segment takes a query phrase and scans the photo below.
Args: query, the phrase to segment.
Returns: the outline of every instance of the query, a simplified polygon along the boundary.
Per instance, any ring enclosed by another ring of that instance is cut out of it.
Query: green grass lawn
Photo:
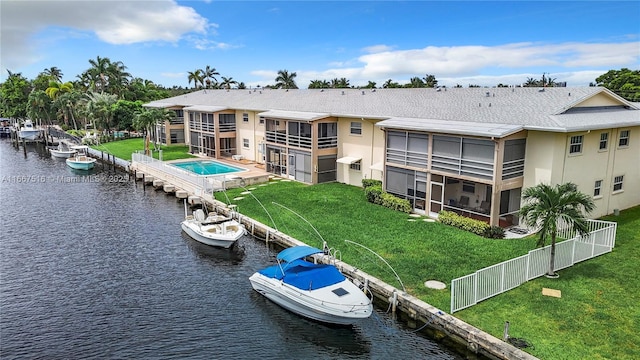
[[[92,146],[94,149],[106,152],[124,160],[131,161],[132,156],[131,154],[137,151],[144,150],[144,138],[133,138],[131,139],[121,140],[100,144],[101,145]],[[188,158],[193,158],[194,156],[188,153],[188,145],[173,145],[165,146],[161,146],[164,161]],[[157,159],[159,152],[153,152],[153,157]],[[153,143],[149,146],[153,149]]]
[[[312,246],[321,247],[323,237],[330,247],[337,249],[343,260],[397,287],[402,287],[391,270],[373,254],[344,240],[350,240],[366,246],[384,258],[395,270],[409,293],[445,311],[450,312],[450,290],[430,290],[423,285],[426,280],[434,279],[450,284],[451,280],[483,268],[524,254],[535,247],[536,239],[498,240],[487,239],[442,224],[422,221],[409,221],[410,216],[366,202],[362,188],[336,183],[309,186],[294,182],[271,181],[268,186],[255,186],[250,195],[239,194],[246,189],[235,189],[215,195],[223,203],[240,196],[244,199],[230,202],[237,204],[240,212],[290,235]],[[545,359],[632,359],[639,354],[640,309],[637,304],[640,299],[640,281],[637,275],[637,261],[640,257],[640,206],[608,219],[619,223],[616,246],[612,253],[603,255],[560,271],[560,279],[540,278],[453,315],[501,339],[505,320],[511,322],[511,337],[524,338],[535,346],[526,350],[535,356]],[[562,298],[551,298],[540,295],[542,287],[562,290]],[[275,203],[285,206],[304,218],[298,216]],[[319,236],[308,223],[318,231]]]

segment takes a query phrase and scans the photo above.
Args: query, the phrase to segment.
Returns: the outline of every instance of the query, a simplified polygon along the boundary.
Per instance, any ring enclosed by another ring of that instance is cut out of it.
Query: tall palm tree
[[[237,81],[233,80],[232,76],[228,78],[223,76],[221,78],[222,80],[219,85],[220,85],[220,88],[229,89],[230,89],[232,85],[237,84]]]
[[[276,88],[293,89],[299,89],[295,82],[294,78],[298,75],[295,71],[290,73],[286,70],[279,70],[278,75],[275,79],[276,83],[275,86]]]
[[[544,246],[549,237],[551,242],[549,267],[547,277],[557,277],[555,270],[555,249],[558,226],[560,220],[569,226],[573,231],[585,236],[588,232],[588,223],[584,213],[588,214],[596,208],[591,197],[579,191],[574,183],[566,183],[553,186],[542,183],[532,187],[526,188],[522,196],[524,203],[519,212],[527,226],[538,230],[539,237],[538,246]]]
[[[89,90],[93,91],[97,90],[103,93],[106,89],[108,81],[108,69],[111,63],[110,58],[102,58],[98,55],[95,60],[91,59],[89,61],[91,68],[87,70],[88,77],[89,77],[94,88]]]
[[[176,114],[169,110],[158,108],[144,108],[136,113],[133,120],[133,127],[138,130],[144,130],[145,134],[145,154],[150,155],[150,149],[149,145],[152,141],[155,149],[157,146],[157,139],[155,137],[155,133],[153,130],[155,126],[164,120],[169,120]]]
[[[51,81],[60,82],[61,82],[62,77],[63,75],[62,71],[58,68],[54,66],[55,67],[47,68],[49,69],[44,69],[43,73],[47,76],[48,76]]]
[[[220,75],[220,73],[214,68],[207,65],[204,70],[201,70],[203,78],[207,84],[206,88],[210,89],[208,88],[216,87],[218,81],[215,75]],[[213,84],[211,79],[213,79]]]
[[[194,84],[194,89],[197,88],[199,83],[203,83],[204,79],[203,73],[201,69],[197,69],[192,72],[188,72],[188,81],[189,85],[192,81]]]

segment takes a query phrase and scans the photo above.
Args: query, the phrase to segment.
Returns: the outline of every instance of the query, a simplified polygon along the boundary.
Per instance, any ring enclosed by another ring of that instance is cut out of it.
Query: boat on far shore
[[[30,141],[34,141],[38,139],[41,135],[41,130],[36,128],[31,120],[27,119],[19,129],[18,132],[18,138]]]
[[[77,150],[70,147],[64,143],[63,142],[59,142],[57,147],[50,147],[49,150],[52,156],[58,158],[69,158],[77,153]]]
[[[78,145],[76,146],[71,146],[70,149],[76,150],[76,154],[75,154],[65,160],[68,166],[74,169],[81,170],[89,170],[93,168],[96,161],[96,159],[88,156],[88,146],[84,145]]]

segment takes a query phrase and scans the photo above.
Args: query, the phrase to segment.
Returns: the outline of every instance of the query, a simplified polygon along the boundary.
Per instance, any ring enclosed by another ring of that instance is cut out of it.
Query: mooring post
[[[397,309],[397,292],[395,291],[393,292],[392,301],[392,314],[395,314]]]
[[[26,158],[27,154],[26,147],[26,140],[25,138],[21,139],[23,140],[23,150],[25,158]]]
[[[506,321],[504,327],[503,340],[506,342],[509,338],[509,334],[508,336],[509,330],[510,321]]]

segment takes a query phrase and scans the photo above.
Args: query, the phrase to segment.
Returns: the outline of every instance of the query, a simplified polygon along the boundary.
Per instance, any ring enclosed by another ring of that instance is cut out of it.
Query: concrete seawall
[[[409,323],[416,325],[422,322],[424,330],[429,336],[450,347],[456,348],[470,358],[476,357],[494,359],[538,359],[533,356],[433,306],[339,260],[329,259],[325,256],[317,256],[318,261],[334,263],[345,275],[362,283],[366,283],[374,295],[376,304],[387,305],[399,316]],[[283,248],[305,244],[277,230],[234,211],[225,204],[216,200],[209,194],[205,194],[193,184],[143,164],[134,162],[127,168],[137,175],[132,177],[137,181],[146,178],[161,180],[164,185],[171,185],[173,191],[167,193],[183,199],[186,191],[188,198],[197,197],[202,204],[212,210],[227,216],[232,216],[241,222],[250,234],[268,244],[274,244]],[[143,182],[143,186],[150,185],[150,182]]]

